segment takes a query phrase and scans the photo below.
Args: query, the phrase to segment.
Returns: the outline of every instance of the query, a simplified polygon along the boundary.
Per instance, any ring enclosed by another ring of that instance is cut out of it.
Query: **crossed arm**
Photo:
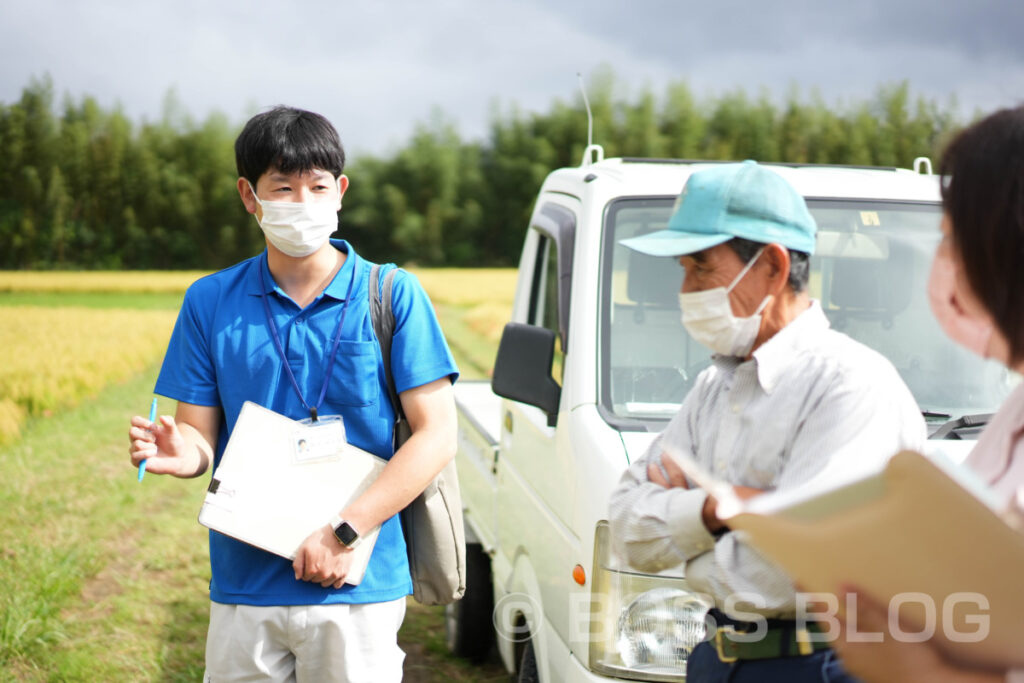
[[[668,488],[677,487],[686,489],[690,488],[684,473],[671,457],[663,452],[660,458],[661,466],[653,462],[648,465],[647,474],[650,481],[663,487]],[[727,529],[726,525],[717,517],[717,500],[709,494],[704,503],[701,514],[704,525],[712,534]],[[764,492],[764,490],[746,486],[735,485],[732,490],[740,498],[745,500]]]

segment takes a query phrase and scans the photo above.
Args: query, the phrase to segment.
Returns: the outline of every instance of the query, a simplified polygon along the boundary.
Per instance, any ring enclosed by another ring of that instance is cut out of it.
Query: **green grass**
[[[126,434],[129,416],[146,410],[157,370],[156,358],[148,370],[107,388],[70,410],[28,420],[18,440],[0,448],[0,681],[193,681],[201,679],[208,610],[209,568],[205,530],[195,521],[207,480],[184,481],[150,475],[140,486],[128,461]],[[479,667],[451,658],[444,649],[443,608],[426,608],[411,601],[399,638],[406,657],[406,683],[439,683],[507,680],[507,675],[496,658]],[[0,305],[88,306],[99,308],[177,308],[181,295],[114,293],[14,294],[0,294]],[[496,345],[475,332],[462,318],[468,308],[448,304],[437,309],[464,377],[487,377]]]
[[[206,480],[178,480],[150,475],[140,486],[127,459],[126,427],[129,416],[144,408],[155,377],[155,367],[64,414],[30,421],[22,439],[0,453],[0,681],[193,681],[201,679],[207,618],[209,569],[205,533],[196,520]],[[411,601],[399,640],[407,654],[407,680],[431,683],[505,680],[506,675],[497,660],[478,667],[448,656],[443,643],[443,608],[426,608]]]
[[[492,649],[490,658],[478,666],[452,657],[448,652],[445,643],[444,620],[444,608],[419,605],[410,598],[407,603],[406,617],[399,635],[399,644],[406,653],[403,683],[504,683],[510,679],[502,664],[496,650]]]
[[[0,595],[0,669],[13,680],[194,680],[201,675],[202,657],[196,658],[195,644],[202,642],[203,631],[185,636],[182,630],[205,623],[207,608],[205,594],[209,574],[204,532],[194,521],[203,492],[202,483],[173,481],[154,476],[139,485],[128,462],[126,430],[129,416],[143,409],[155,376],[155,367],[64,414],[30,421],[21,440],[0,452],[0,575],[5,583]]]

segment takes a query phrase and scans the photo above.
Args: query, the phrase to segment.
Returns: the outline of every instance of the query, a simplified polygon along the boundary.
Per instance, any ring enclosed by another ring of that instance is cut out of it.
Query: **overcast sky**
[[[794,85],[805,95],[816,87],[830,104],[869,100],[881,85],[908,80],[913,92],[946,104],[955,96],[961,116],[1024,102],[1024,3],[1019,0],[845,0],[783,0],[692,2],[688,0],[379,0],[324,0],[317,2],[194,0],[151,2],[144,0],[0,0],[0,103],[14,102],[32,76],[51,75],[58,95],[94,96],[106,107],[119,103],[134,120],[159,118],[165,93],[173,86],[184,108],[198,120],[217,109],[239,124],[262,107],[283,103],[320,111],[336,124],[350,152],[388,153],[406,141],[416,123],[426,121],[436,106],[455,121],[464,137],[483,136],[494,105],[545,112],[555,98],[571,101],[577,94],[576,72],[588,77],[603,64],[611,67],[627,96],[647,85],[660,94],[668,82],[686,80],[702,101],[741,87],[754,97],[764,89],[781,100]]]

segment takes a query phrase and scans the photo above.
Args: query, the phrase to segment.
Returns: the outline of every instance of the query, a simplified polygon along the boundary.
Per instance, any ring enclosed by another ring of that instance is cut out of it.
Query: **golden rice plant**
[[[7,440],[18,433],[21,424],[25,416],[25,410],[10,398],[5,397],[0,399],[0,444],[2,444]]]
[[[467,306],[488,302],[508,308],[506,315],[510,314],[516,286],[517,270],[513,268],[477,268],[471,269],[449,268],[413,268],[409,271],[414,273],[435,303],[462,306]]]
[[[495,344],[499,342],[506,323],[510,320],[512,307],[510,302],[492,302],[488,301],[477,304],[464,313],[463,318],[471,330]]]
[[[24,420],[64,409],[162,358],[175,316],[173,311],[18,306],[4,307],[0,296],[0,435],[0,444],[17,437]],[[495,345],[511,312],[516,282],[516,269],[418,269],[413,269],[434,302],[462,320],[473,334]],[[205,272],[195,271],[51,272],[0,271],[0,292],[181,293]]]
[[[125,378],[158,360],[165,350],[176,315],[175,311],[36,307],[0,307],[0,349],[3,355],[0,361],[0,444],[17,436],[21,425],[26,418],[46,415],[73,405],[84,398],[93,395],[110,383]]]
[[[25,292],[48,293],[70,292],[151,293],[183,293],[192,282],[209,273],[205,271],[0,271],[0,292]],[[448,268],[415,268],[410,270],[416,274],[433,300],[439,303],[463,306],[487,301],[511,305],[515,290],[517,271],[512,268],[490,268],[470,269]]]
[[[49,293],[69,292],[132,293],[183,293],[192,282],[206,274],[206,271],[60,271],[56,272],[40,271],[0,271],[0,292],[26,292]]]

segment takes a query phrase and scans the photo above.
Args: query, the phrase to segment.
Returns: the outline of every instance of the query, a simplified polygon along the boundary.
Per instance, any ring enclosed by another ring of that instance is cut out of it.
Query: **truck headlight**
[[[678,576],[640,574],[618,566],[611,556],[608,523],[603,521],[596,527],[593,581],[591,595],[590,666],[593,671],[617,677],[651,681],[685,681],[686,660],[693,648],[706,637],[705,617],[709,606],[701,597],[691,592],[685,580]]]
[[[681,660],[685,665],[686,657],[696,644],[702,641],[706,634],[705,615],[708,607],[691,594],[679,589],[664,587],[647,591],[634,598],[619,615],[617,649],[624,663],[631,668],[643,665],[669,667],[677,666]]]

